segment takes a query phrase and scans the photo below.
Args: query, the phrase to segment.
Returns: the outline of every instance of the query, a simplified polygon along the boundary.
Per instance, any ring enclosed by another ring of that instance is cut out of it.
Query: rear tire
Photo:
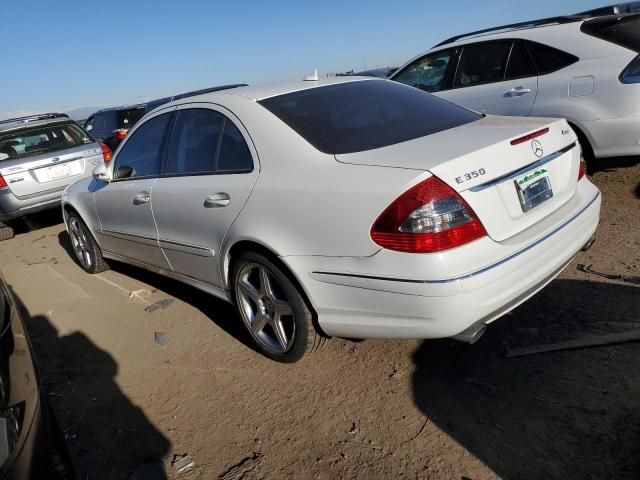
[[[8,240],[14,238],[15,234],[14,229],[11,227],[6,225],[2,225],[1,227],[0,225],[0,241]]]
[[[233,274],[233,287],[237,306],[244,324],[259,350],[266,356],[274,360],[285,363],[291,363],[301,360],[319,349],[327,339],[316,330],[312,312],[302,293],[281,267],[272,260],[258,253],[248,252],[241,255],[234,265]]]
[[[69,229],[69,235],[76,262],[87,272],[92,274],[102,272],[109,269],[107,264],[104,260],[100,249],[85,223],[82,220],[75,212],[71,212],[68,217],[67,222]]]

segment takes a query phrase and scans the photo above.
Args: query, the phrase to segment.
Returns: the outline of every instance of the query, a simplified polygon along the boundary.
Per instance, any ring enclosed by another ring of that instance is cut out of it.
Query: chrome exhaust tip
[[[487,327],[486,324],[481,323],[477,323],[468,328],[462,332],[450,338],[455,340],[471,344],[473,344],[481,338],[485,332]]]
[[[596,239],[595,235],[594,235],[585,243],[581,249],[582,252],[586,251],[592,246]]]

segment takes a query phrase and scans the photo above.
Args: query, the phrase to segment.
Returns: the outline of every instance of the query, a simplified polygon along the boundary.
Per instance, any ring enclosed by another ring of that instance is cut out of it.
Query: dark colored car
[[[100,141],[105,143],[112,151],[114,151],[132,127],[147,113],[161,105],[171,101],[202,94],[244,86],[247,84],[234,84],[230,85],[219,86],[183,93],[170,97],[166,97],[139,104],[104,109],[97,112],[90,116],[84,124],[84,128]]]
[[[40,388],[37,370],[32,353],[31,345],[14,298],[0,273],[0,475],[0,479],[73,479],[74,474],[61,440],[61,435],[52,420],[47,401]]]

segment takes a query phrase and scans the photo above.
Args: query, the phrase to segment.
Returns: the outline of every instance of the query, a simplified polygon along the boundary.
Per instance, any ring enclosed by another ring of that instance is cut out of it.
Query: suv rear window
[[[396,82],[383,80],[365,80],[308,89],[261,100],[260,104],[277,116],[321,152],[329,154],[346,154],[379,148],[411,140],[478,120],[481,115],[422,91]]]
[[[144,116],[145,112],[145,108],[140,108],[121,110],[118,111],[117,116],[118,126],[113,129],[119,128],[130,129],[134,125]]]
[[[525,43],[536,67],[539,75],[545,75],[557,71],[570,65],[578,61],[580,59],[573,55],[558,49],[545,45],[527,40]]]
[[[15,132],[0,136],[0,160],[22,158],[38,154],[62,150],[89,143],[93,141],[81,128],[74,124],[58,124],[54,125],[43,126]]]
[[[581,28],[582,32],[640,53],[640,15],[630,15],[632,16],[614,17],[609,17],[599,18],[584,22]]]

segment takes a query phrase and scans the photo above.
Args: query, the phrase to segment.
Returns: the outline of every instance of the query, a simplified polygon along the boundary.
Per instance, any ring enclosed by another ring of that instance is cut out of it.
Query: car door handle
[[[204,202],[204,206],[207,208],[217,208],[224,207],[228,206],[230,202],[230,195],[224,192],[220,192],[213,195],[207,197]]]
[[[134,197],[133,202],[134,205],[140,205],[148,203],[150,200],[150,196],[149,192],[144,191],[139,193]]]
[[[531,89],[520,86],[521,87],[516,87],[511,89],[504,94],[505,97],[517,97],[525,95],[529,93],[531,93]]]

